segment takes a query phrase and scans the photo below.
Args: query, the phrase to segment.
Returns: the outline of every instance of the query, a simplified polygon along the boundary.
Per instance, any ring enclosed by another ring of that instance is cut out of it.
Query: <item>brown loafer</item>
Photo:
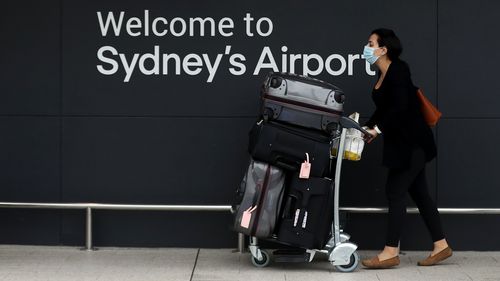
[[[452,250],[449,246],[433,256],[430,255],[430,256],[425,259],[418,262],[418,265],[421,266],[431,266],[436,264],[452,256]]]
[[[381,261],[379,260],[378,256],[375,256],[374,258],[368,259],[363,260],[362,263],[366,268],[375,269],[385,269],[390,268],[396,266],[400,264],[400,260],[398,255],[392,258]]]

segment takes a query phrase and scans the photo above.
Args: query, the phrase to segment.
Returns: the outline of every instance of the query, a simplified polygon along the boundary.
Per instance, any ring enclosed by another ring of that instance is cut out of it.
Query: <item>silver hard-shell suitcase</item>
[[[264,82],[262,90],[262,117],[308,128],[321,130],[329,132],[335,129],[340,117],[343,112],[344,92],[339,88],[326,82],[313,78],[287,73],[273,73],[268,75]]]
[[[237,208],[234,225],[234,229],[238,232],[251,236],[262,238],[269,238],[273,233],[278,220],[285,186],[285,173],[279,168],[263,162],[251,160],[246,173],[241,184],[239,192],[243,193],[243,197],[241,202]],[[251,213],[249,222],[245,225],[241,224],[246,211],[253,209]]]

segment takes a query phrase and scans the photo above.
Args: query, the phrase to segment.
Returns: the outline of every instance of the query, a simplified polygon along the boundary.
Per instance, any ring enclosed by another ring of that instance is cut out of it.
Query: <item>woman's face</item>
[[[373,34],[369,37],[367,46],[374,48],[375,48],[374,53],[374,55],[379,56],[379,57],[385,55],[387,52],[387,48],[385,47],[380,48],[378,42],[378,36],[377,34]]]

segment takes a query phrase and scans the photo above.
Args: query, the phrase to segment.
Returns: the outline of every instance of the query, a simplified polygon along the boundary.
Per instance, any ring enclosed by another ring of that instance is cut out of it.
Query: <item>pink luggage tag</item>
[[[306,179],[308,179],[310,174],[311,164],[309,161],[309,156],[307,152],[306,155],[306,161],[301,164],[301,170],[300,168],[299,178]]]
[[[245,212],[244,210],[243,214],[240,225],[244,228],[249,228],[251,218],[252,214],[252,213],[256,208],[258,206],[252,206],[254,207],[249,207]]]

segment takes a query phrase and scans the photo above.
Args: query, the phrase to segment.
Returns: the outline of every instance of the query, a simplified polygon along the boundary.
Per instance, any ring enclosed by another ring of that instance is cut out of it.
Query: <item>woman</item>
[[[433,265],[451,256],[453,252],[448,245],[443,233],[439,214],[436,206],[428,192],[425,173],[425,164],[436,156],[436,147],[431,129],[425,122],[421,113],[415,87],[412,82],[409,68],[407,64],[399,58],[402,51],[402,46],[398,38],[392,30],[386,29],[378,29],[373,31],[364,50],[364,57],[371,64],[375,64],[379,71],[379,78],[373,89],[372,96],[376,106],[376,110],[364,127],[374,138],[381,134],[384,140],[383,153],[383,165],[389,169],[386,185],[386,194],[388,202],[388,222],[385,248],[375,257],[361,261],[366,268],[389,268],[399,264],[399,243],[402,223],[406,213],[406,193],[408,192],[415,202],[434,241],[434,247],[432,253],[425,259],[417,263],[421,266]]]

